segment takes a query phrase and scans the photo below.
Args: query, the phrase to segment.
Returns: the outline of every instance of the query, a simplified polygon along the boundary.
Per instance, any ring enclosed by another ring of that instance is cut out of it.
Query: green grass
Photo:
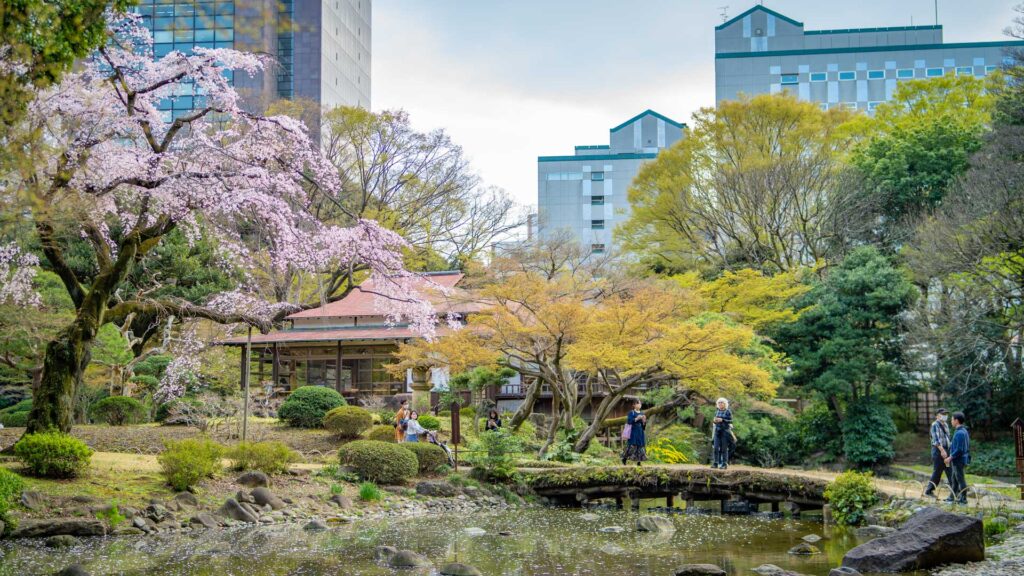
[[[372,482],[362,482],[359,487],[359,499],[368,502],[373,502],[382,500],[383,496],[382,492],[376,484]]]

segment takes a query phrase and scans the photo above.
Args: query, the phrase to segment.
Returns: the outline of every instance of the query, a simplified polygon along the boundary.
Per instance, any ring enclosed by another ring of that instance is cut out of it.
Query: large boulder
[[[637,526],[636,528],[638,532],[673,532],[676,530],[674,524],[667,518],[656,516],[641,516],[637,521]]]
[[[255,503],[260,506],[270,505],[273,510],[280,510],[286,508],[286,503],[268,489],[264,487],[258,487],[252,490],[251,495]]]
[[[88,572],[79,564],[73,564],[69,566],[56,573],[55,576],[90,576],[89,572]]]
[[[268,487],[270,483],[269,477],[262,471],[255,470],[253,471],[247,471],[240,475],[237,480],[237,483],[243,486],[251,488],[262,487]]]
[[[429,566],[431,565],[427,558],[415,552],[408,550],[398,550],[387,560],[387,564],[393,568],[413,568]]]
[[[891,534],[897,531],[896,529],[891,527],[879,525],[869,525],[856,528],[854,533],[857,538],[863,540],[870,540]]]
[[[984,538],[982,521],[978,518],[950,513],[930,506],[913,515],[902,527],[892,534],[874,539],[851,550],[843,557],[842,565],[863,572],[900,572],[927,569],[946,564],[958,564],[984,560]]]
[[[816,546],[806,542],[801,542],[788,550],[788,553],[792,555],[814,555],[822,553]]]
[[[233,498],[228,498],[222,506],[217,512],[218,515],[235,520],[248,523],[258,523],[257,517],[241,505],[238,501]]]
[[[864,576],[858,570],[848,567],[839,567],[831,570],[828,576]]]
[[[447,482],[441,481],[424,481],[417,483],[416,488],[417,494],[430,497],[453,497],[459,494],[458,488]]]
[[[727,576],[727,572],[718,566],[711,564],[686,564],[675,569],[674,576]]]
[[[97,519],[73,518],[53,518],[51,519],[35,520],[27,519],[20,522],[17,529],[11,534],[11,538],[42,538],[59,535],[82,536],[103,536],[107,532],[104,523]]]
[[[467,564],[457,563],[449,563],[442,566],[439,572],[442,576],[482,576],[482,573],[476,568]]]

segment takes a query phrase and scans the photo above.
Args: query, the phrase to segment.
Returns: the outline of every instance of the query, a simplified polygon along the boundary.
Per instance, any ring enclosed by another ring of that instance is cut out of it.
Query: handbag
[[[631,437],[632,425],[627,423],[628,424],[624,424],[623,429],[620,437],[624,440],[629,440]]]

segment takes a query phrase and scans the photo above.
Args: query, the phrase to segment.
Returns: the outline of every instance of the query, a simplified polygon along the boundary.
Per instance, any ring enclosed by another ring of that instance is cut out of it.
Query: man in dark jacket
[[[933,469],[929,483],[924,493],[925,496],[935,496],[935,490],[941,480],[943,471],[945,471],[947,482],[952,486],[951,470],[945,462],[950,446],[950,436],[948,426],[946,422],[947,412],[946,408],[940,408],[937,412],[935,419],[931,425],[930,432],[931,453]]]
[[[965,423],[965,415],[961,412],[955,412],[952,417],[952,421],[955,431],[951,441],[949,454],[944,460],[946,464],[951,466],[952,473],[951,480],[953,493],[946,501],[961,504],[967,504],[967,484],[965,478],[965,468],[970,462],[970,439]]]

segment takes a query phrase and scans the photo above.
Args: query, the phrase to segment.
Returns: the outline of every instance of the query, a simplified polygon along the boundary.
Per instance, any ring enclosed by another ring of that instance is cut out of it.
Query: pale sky
[[[749,0],[373,0],[372,108],[376,110],[401,108],[409,112],[416,129],[443,128],[464,150],[484,182],[504,188],[522,205],[536,205],[537,156],[572,154],[574,145],[608,144],[608,129],[649,108],[687,124],[696,109],[714,104],[714,27],[722,22],[722,6],[726,6],[730,19],[755,5]],[[807,30],[934,24],[934,0],[766,0],[763,5],[805,24]],[[1002,40],[1019,0],[939,0],[939,19],[947,42]]]

